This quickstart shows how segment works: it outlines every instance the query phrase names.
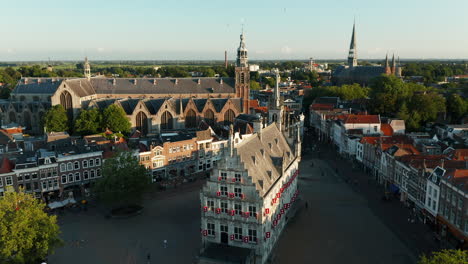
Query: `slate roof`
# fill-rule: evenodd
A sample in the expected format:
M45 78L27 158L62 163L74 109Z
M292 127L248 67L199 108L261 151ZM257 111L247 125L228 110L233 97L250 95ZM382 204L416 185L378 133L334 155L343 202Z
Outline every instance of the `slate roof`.
M193 99L194 102L196 106L198 111L201 112L202 112L204 107L205 107L207 100L208 99Z
M18 82L15 88L12 92L12 95L21 94L54 94L57 89L60 85L64 79L62 78L33 78L27 77L25 78L21 78Z
M295 159L294 154L283 135L275 124L272 124L262 130L261 139L257 133L247 138L236 146L236 151L248 172L248 175L252 177L252 180L256 187L262 197L266 195L274 184L282 175L282 169L278 167L281 165L285 167L289 166Z
M138 99L123 99L125 100L120 100L119 102L126 113L127 115L131 115L133 112L136 106L140 100Z
M150 113L153 115L157 113L166 100L167 99L148 99L150 100L145 100L144 102Z
M85 79L79 78L81 79L71 79L65 80L65 85L69 88L80 97L83 97L92 95L96 93L90 82L86 79Z
M169 94L184 94L215 93L235 93L235 78L222 78L222 83L220 82L221 78L213 78L209 77L203 78L102 78L92 78L91 83L97 94Z
M114 104L114 102L118 99L100 99L102 100L98 100L94 101L98 107L99 109L103 109L113 104Z
M228 100L229 99L225 99L214 98L210 99L210 100L214 107L216 111L217 112L219 113L227 102Z

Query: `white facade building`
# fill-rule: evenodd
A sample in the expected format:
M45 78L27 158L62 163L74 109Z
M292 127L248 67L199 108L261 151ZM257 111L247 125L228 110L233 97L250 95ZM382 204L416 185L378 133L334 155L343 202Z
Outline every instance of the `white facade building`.
M246 253L242 263L266 263L268 258L288 219L288 211L297 198L297 180L301 149L300 133L298 125L293 127L295 140L294 149L289 146L285 137L276 124L273 123L236 144L232 131L227 147L224 151L223 155L214 168L210 177L200 194L202 208L201 225L202 238L204 249L200 256L200 263L217 263L209 253L214 247L217 255L225 248L229 248L230 252L237 250Z

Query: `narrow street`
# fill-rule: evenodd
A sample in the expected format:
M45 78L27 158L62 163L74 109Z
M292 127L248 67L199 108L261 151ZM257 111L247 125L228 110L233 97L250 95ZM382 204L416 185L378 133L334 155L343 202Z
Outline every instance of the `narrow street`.
M412 228L417 229L414 223L410 229L399 229L399 222L392 223L395 214L402 219L406 219L408 214L396 207L401 207L398 201L393 201L384 203L380 200L379 189L369 183L364 173L354 172L350 163L343 160L337 160L330 145L321 145L320 152L316 150L304 155L301 164L299 187L303 201L308 203L308 208L304 208L289 224L278 244L278 249L274 258L274 263L370 263L382 264L399 263L415 263L419 254L406 239L415 239L417 244L421 240ZM345 179L354 177L356 173L364 175L347 183ZM362 188L370 189L362 192ZM364 187L364 183L370 185Z

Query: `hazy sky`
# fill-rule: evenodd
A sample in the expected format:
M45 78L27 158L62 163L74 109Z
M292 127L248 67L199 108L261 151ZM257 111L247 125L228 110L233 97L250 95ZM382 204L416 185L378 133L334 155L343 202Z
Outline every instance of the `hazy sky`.
M106 59L115 59L119 60L140 59L158 60L163 59L224 59L224 50L228 50L229 59L233 59L235 50L239 43L239 35L243 24L250 59L305 59L311 57L319 59L346 59L354 16L356 17L358 58L384 58L387 51L403 58L468 58L468 0L393 0L389 1L373 0L247 0L226 1L222 0L112 0L0 0L0 60L50 60L79 59L87 55L91 60Z

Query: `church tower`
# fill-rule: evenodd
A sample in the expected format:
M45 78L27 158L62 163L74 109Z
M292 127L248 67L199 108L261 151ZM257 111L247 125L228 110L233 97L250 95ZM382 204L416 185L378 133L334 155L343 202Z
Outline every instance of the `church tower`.
M357 52L356 39L355 28L355 24L354 22L353 27L352 36L350 46L348 58L348 66L350 67L354 67L358 65L357 60Z
M385 67L384 65L385 70L385 74L388 75L392 74L391 73L391 70L388 59L388 53L387 53L385 61Z
M84 77L88 79L88 81L91 77L90 65L88 61L88 59L89 58L85 57L84 68Z
M249 111L250 87L250 75L248 61L247 50L245 46L244 36L243 31L240 37L240 43L239 47L237 51L237 57L235 71L235 83L236 97L242 98L242 112L248 115Z
M395 56L393 53L392 62L391 71L392 75L396 75L396 65Z

